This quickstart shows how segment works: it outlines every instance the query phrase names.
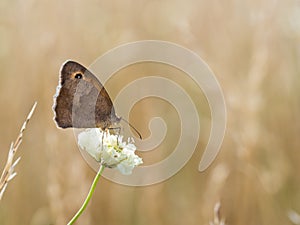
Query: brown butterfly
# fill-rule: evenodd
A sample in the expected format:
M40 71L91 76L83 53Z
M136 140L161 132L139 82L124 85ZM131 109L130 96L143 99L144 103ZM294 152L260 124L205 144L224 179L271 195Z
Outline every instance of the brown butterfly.
M67 128L71 127L76 128L93 128L97 127L103 130L107 129L112 125L120 122L121 119L129 124L137 133L141 137L140 133L130 124L125 120L115 114L115 110L111 99L106 90L93 73L79 63L72 61L67 61L62 66L60 72L60 77L55 96L54 97L54 104L53 109L55 114L54 119L58 127L63 128Z

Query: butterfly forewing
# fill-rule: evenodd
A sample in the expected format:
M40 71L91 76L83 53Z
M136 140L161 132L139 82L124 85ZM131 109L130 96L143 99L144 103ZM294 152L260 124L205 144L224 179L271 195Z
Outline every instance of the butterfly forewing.
M113 104L106 90L97 78L91 72L81 65L73 61L67 61L61 68L59 85L57 88L57 92L54 98L54 102L55 120L58 126L62 128L74 127L75 128L88 128L99 127L106 130L113 122L118 122L121 120L115 114Z

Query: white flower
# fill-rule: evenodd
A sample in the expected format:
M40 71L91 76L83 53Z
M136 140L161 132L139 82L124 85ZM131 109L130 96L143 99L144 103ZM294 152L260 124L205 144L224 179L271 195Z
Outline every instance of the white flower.
M112 168L116 168L123 174L128 175L132 173L133 168L143 163L141 158L135 154L136 147L132 138L127 141L128 142L123 141L123 136L110 134L108 131L104 132L97 128L91 128L85 130L78 135L78 143L81 148L86 151L97 161L106 167Z
M81 132L78 136L78 143L81 148L86 151L92 156L97 160L95 161L100 161L100 155L101 143L102 135L103 133L98 129L86 129L85 131Z

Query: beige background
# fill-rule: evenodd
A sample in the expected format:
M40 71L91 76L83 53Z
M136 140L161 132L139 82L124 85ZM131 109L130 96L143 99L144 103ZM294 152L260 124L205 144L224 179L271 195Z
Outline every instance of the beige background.
M292 224L287 217L289 210L300 212L299 145L300 122L299 118L300 24L300 1L249 1L114 1L15 1L1 0L0 5L0 66L1 70L0 95L0 150L0 164L3 169L11 140L15 139L22 124L34 101L38 101L37 109L27 129L18 155L23 156L16 170L19 174L9 185L0 206L0 224L11 225L28 224L33 225L66 224L82 203L95 173L88 166L82 158L78 150L72 130L58 130L52 120L52 100L58 80L58 73L61 63L70 58L87 65L112 48L128 42L147 39L156 39L174 42L193 50L207 62L215 73L223 89L228 109L228 126L221 152L211 167L203 173L198 173L198 163L207 140L210 127L208 107L204 97L191 80L173 75L181 71L150 64L133 66L121 71L108 82L106 86L113 99L124 85L138 77L147 76L148 71L170 78L181 84L192 97L203 119L201 137L195 153L187 165L171 179L157 185L136 188L123 186L101 179L91 203L77 224L142 225L176 225L187 224L191 225L208 224L213 218L213 207L219 199L222 205L221 214L228 224ZM155 163L169 154L178 137L178 116L172 107L159 99L147 99L133 108L130 119L145 137L150 134L146 124L153 115L161 114L171 128L165 142L155 151L141 154L146 164Z

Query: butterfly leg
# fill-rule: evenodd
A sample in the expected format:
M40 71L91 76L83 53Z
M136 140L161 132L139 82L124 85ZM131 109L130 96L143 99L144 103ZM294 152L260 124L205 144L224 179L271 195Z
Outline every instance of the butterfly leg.
M100 128L99 129L102 134L101 141L101 149L103 150L104 137L105 131Z
M109 127L111 128L107 128L107 129L115 131L113 132L117 134L117 145L119 145L119 141L118 143L120 132L121 134L121 129L123 128L120 127Z

